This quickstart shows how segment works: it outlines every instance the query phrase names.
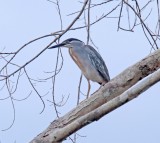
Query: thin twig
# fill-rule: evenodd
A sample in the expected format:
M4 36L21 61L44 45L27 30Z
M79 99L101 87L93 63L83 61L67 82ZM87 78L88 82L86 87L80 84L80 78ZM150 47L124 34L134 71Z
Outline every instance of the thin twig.
M31 81L31 80L26 70L26 68L24 68L24 71L29 82L31 86L36 93L39 97L42 102L43 106L42 110L41 110L40 114L44 111L45 107L45 102L43 100L41 95L40 94Z

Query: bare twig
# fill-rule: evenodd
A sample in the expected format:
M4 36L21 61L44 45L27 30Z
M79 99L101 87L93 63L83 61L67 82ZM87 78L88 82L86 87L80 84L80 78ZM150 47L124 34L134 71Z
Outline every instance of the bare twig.
M15 106L13 101L12 96L9 85L8 79L6 79L6 85L7 89L10 99L12 105L13 111L13 119L11 124L8 128L1 130L4 131L8 130L14 125L15 119L15 113L16 115L15 110Z
M40 94L31 81L31 80L26 70L26 68L24 68L24 71L29 82L31 86L36 93L39 97L42 102L43 106L42 110L41 110L40 114L44 111L45 107L45 102L43 100L41 95Z
M122 2L119 14L118 25L117 32L119 30L120 26L121 19L123 7L123 0L122 1Z
M137 16L139 19L141 23L142 27L143 30L145 35L153 49L155 49L149 39L147 35L146 34L145 29L147 31L153 41L156 46L156 49L158 49L158 46L150 31L149 29L144 22L141 17L140 9L137 1L135 0L136 4L137 7L139 12L136 12L134 8L129 4L124 1L125 4L128 5Z
M106 1L101 3L95 4L91 4L90 8L92 8L103 5L104 4L106 4L114 0L108 0ZM81 11L77 11L72 13L71 13L66 16L70 16L78 13ZM85 8L84 13L85 11L86 10L89 8Z

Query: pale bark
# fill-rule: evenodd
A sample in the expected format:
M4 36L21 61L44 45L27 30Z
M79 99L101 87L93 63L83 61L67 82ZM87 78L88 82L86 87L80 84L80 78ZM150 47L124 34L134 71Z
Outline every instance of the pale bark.
M160 50L157 50L157 51L143 59L139 62L128 68L120 74L111 80L110 82L106 84L100 89L93 94L89 99L85 100L79 104L76 108L69 112L65 115L57 120L54 120L49 126L49 127L31 141L30 143L57 143L62 141L67 137L76 131L88 124L99 119L116 108L120 106L134 98L138 96L141 92L145 90L154 84L159 81L159 75L155 78L155 74L153 74L149 80L148 82L147 78L144 84L144 81L136 85L135 86L136 83L145 77L159 69L160 65ZM134 87L131 86L135 85ZM159 70L158 73L159 74Z

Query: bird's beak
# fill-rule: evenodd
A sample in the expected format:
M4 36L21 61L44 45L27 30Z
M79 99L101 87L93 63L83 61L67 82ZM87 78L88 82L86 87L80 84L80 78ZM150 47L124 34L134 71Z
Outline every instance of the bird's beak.
M62 44L58 44L50 47L47 49L51 49L61 47L65 45L64 43L60 43Z

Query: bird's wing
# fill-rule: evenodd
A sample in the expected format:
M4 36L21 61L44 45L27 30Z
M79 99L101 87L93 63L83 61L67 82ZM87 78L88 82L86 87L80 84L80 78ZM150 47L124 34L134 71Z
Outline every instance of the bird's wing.
M104 61L101 56L93 47L89 45L85 45L85 49L89 54L88 53L89 58L92 63L92 64L97 70L102 77L107 81L109 81L110 80L109 73Z

